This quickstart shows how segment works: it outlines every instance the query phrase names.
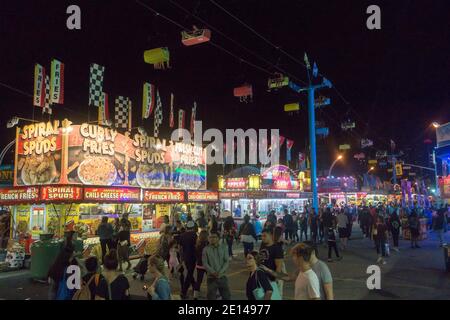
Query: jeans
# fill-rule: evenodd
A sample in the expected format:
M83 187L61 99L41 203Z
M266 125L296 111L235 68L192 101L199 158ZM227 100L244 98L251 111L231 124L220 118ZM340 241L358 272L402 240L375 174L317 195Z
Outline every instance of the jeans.
M434 230L436 233L440 242L440 245L443 245L443 233L444 235L443 229L438 229L440 230Z
M252 250L253 252L254 247L254 243L252 242L242 242L244 249L244 254L245 258Z
M308 241L307 230L307 228L302 229L304 228L302 228L300 231L300 241L303 241L303 233L305 236L305 240Z
M216 294L218 289L220 295L222 298L222 300L229 300L231 299L231 295L228 283L228 280L226 276L222 276L221 278L212 278L208 277L207 280L207 300L215 300L217 299Z
M337 246L335 241L328 241L328 259L331 259L332 255L332 249L334 248L335 253L337 258L339 258L339 254Z
M109 251L110 250L112 249L112 239L100 239L101 248L102 252L102 262L103 264L104 257L106 254L106 248L107 246Z
M398 248L399 244L399 231L393 231L392 234L393 241L394 245L394 247Z
M230 235L230 237L226 237L226 242L228 246L228 252L230 257L234 256L233 255L233 251L232 249L233 243L233 239Z
M380 251L381 253L381 254L384 258L386 255L386 241L383 239L375 239L376 249L378 255L380 255Z
M204 269L197 268L196 271L196 279L194 289L196 291L200 291L200 290L204 275L206 274L206 270Z
M196 265L195 266L195 261L194 263L190 262L187 262L185 263L187 271L186 276L184 280L182 288L182 293L181 291L182 296L186 296L187 292L191 285L192 285L193 289L195 286L194 273Z

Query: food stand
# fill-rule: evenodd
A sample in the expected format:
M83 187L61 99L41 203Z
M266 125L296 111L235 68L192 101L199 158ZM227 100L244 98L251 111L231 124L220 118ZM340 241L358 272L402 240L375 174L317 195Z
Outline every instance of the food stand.
M303 212L305 206L312 197L311 192L305 190L310 190L310 180L303 171L298 176L290 169L286 166L281 165L277 165L263 171L261 174L251 174L247 176L235 177L228 177L218 176L218 182L221 211L229 211L239 222L247 214L254 216L258 215L263 223L270 211L275 210L278 215L282 216L284 209L295 210L299 212Z
M142 244L142 240L158 237L163 215L175 216L182 212L190 212L194 215L200 210L206 211L207 206L218 202L218 193L206 190L206 165L204 149L190 144L152 137L138 133L133 135L129 132L121 133L114 129L88 123L76 125L65 119L26 125L22 128L16 128L16 143L13 187L0 188L0 205L9 207L12 227L11 238L16 239L24 238L28 233L34 241L43 233L52 233L57 237L62 238L65 231L75 230L84 240L85 247L95 244L99 241L95 234L102 216L106 216L111 219L118 218L124 213L128 213L132 227L131 242L135 245Z

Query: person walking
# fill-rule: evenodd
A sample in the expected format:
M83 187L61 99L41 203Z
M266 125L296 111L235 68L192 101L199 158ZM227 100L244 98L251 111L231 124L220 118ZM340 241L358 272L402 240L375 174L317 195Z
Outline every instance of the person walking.
M292 260L299 271L297 277L284 273L275 271L265 268L264 269L277 279L281 279L284 281L293 281L295 278L295 287L294 291L295 293L294 300L317 300L321 299L320 282L316 274L311 267L311 256L313 249L303 243L295 245L291 250Z
M55 261L51 266L49 270L47 276L49 285L48 300L71 300L75 290L68 288L67 283L67 268L71 265L77 265L76 261L74 258L74 251L72 247L66 245L61 251L58 255Z
M117 254L115 250L111 250L104 258L104 268L103 273L104 281L100 281L99 285L97 289L97 300L128 300L130 295L129 290L130 286L127 277L121 272L117 270L119 263L117 258Z
M225 220L223 226L223 238L226 243L228 247L228 251L229 257L231 260L233 257L233 243L235 236L236 232L234 220L232 216L228 216Z
M147 288L147 295L148 299L153 300L171 300L171 292L170 283L167 277L165 265L165 261L163 257L156 255L154 255L148 258L148 270L154 279L152 285L148 287L145 286L144 289Z
M285 239L290 242L293 240L293 236L294 224L292 215L289 213L288 209L284 209L284 212L283 223L285 227L284 234L285 232Z
M322 237L320 234L321 231L319 231L319 218L316 214L315 210L314 208L312 212L309 216L309 222L308 222L310 230L311 239L313 243L317 243L318 239L319 236L321 240L323 237L323 229L322 232Z
M337 258L337 260L341 260L342 258L339 254L339 252L337 247L335 230L333 227L329 227L327 230L327 234L328 254L328 262L333 262L332 257L332 250L334 249L335 254Z
M433 218L432 227L433 231L437 234L439 241L440 245L438 246L442 247L444 242L443 236L447 230L446 231L447 223L446 215L447 211L445 207L441 207L441 208L437 210L436 214Z
M200 294L201 285L203 281L203 278L206 272L206 270L203 264L202 260L203 252L204 248L208 245L208 233L206 230L202 230L199 234L196 244L195 250L196 258L196 275L194 291L194 300L197 300Z
M266 272L265 272L260 268L261 264L261 258L260 254L256 251L252 251L246 255L246 263L247 269L250 273L246 285L246 294L248 300L272 300L273 289L274 290L268 277Z
M128 265L126 270L129 270L131 267L131 263L129 257L129 248L130 244L129 241L130 237L130 233L126 224L122 222L120 228L120 230L117 236L118 237L117 248L118 257L119 263L119 270L122 271L122 263L126 261Z
M312 269L316 274L319 280L320 284L320 295L322 300L334 300L333 281L331 273L326 263L318 259L318 252L317 245L312 242L304 242L304 244L308 250L311 250L311 254L310 263Z
M328 240L329 228L334 228L334 224L333 221L334 221L332 212L330 207L327 207L325 211L323 212L322 221L323 226L324 230L324 239L325 243L328 243Z
M125 212L127 213L123 213L122 217L120 221L120 224L125 231L128 231L128 240L127 238L129 245L131 242L131 238L130 240L131 235L131 231L132 227L131 223L129 220L129 213Z
M384 218L382 216L378 216L377 221L374 228L374 238L376 246L376 250L378 255L377 263L387 264L385 263L387 262L383 259L386 257L386 248L387 232L387 228L384 222Z
M415 209L413 209L409 218L408 219L408 224L411 236L411 248L421 248L418 244L418 240L420 233L420 222Z
M298 212L294 210L292 213L293 223L293 241L298 242L300 241L299 233L300 225L300 214L296 213Z
M181 297L183 300L187 299L187 293L190 287L194 288L195 285L194 274L196 263L195 247L197 240L197 235L195 231L194 232L195 225L193 221L189 221L186 226L187 227L187 231L180 235L179 239L180 247L181 245L182 259L183 263L186 269L186 274L183 285L181 291Z
M199 214L199 216L196 222L197 226L198 225L200 233L203 230L207 230L208 225L208 221L206 220L205 213L204 211L200 211Z
M169 259L170 257L169 246L172 240L170 229L170 225L166 225L166 226L161 232L161 233L158 246L158 255L164 259L165 262L166 260L168 267L169 265Z
M218 290L222 300L231 300L231 295L228 283L228 279L225 273L227 271L229 264L229 258L226 246L220 243L218 232L211 232L209 236L209 244L204 249L202 255L202 262L207 272L207 300L216 300L217 298L216 294Z
M104 256L105 258L107 247L109 251L112 250L112 243L113 235L114 231L112 225L108 223L108 218L107 216L103 216L97 230L96 234L99 235L102 254L102 264L103 262Z
M341 244L341 250L345 250L347 245L348 234L348 230L347 228L349 223L348 218L348 217L345 213L344 209L341 209L338 214L337 217L337 222L339 237Z
M324 209L322 206L319 210L319 214L317 217L316 222L317 220L318 233L319 243L322 244L325 236L325 231L323 223L323 215ZM313 220L311 220L311 226L313 226Z
M216 215L210 215L210 221L208 223L208 231L209 233L213 232L217 232L219 231L218 226L218 224Z
M113 229L113 234L111 244L111 249L117 249L119 238L118 240L118 235L120 231L120 220L119 218L115 218L114 220Z
M308 228L308 216L305 212L301 214L300 219L300 241L303 241L303 234L305 237L305 241L308 241L308 234L307 236Z
M388 223L388 228L391 234L393 241L393 250L397 252L399 252L399 239L401 223L400 219L397 213L397 210L394 210L392 214L390 215Z
M244 257L248 257L247 256L254 248L254 244L257 240L257 236L256 234L254 225L250 222L250 218L249 215L245 215L243 224L241 224L239 230L238 234L239 238L243 245L244 251Z
M98 272L98 260L96 257L90 256L92 257L88 257L85 261L85 267L87 271L87 272L82 278L84 285L87 285L89 289L91 300L95 300L97 295L97 289L99 285L100 281L104 281L104 277Z

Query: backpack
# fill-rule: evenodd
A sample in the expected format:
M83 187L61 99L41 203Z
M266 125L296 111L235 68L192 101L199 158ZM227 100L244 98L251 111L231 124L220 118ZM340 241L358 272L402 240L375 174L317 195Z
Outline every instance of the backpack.
M94 278L95 280L95 284L97 288L99 282L100 274L96 274L91 277L87 283L83 281L83 283L80 289L76 291L72 299L73 300L92 300L92 297L91 292L89 286Z

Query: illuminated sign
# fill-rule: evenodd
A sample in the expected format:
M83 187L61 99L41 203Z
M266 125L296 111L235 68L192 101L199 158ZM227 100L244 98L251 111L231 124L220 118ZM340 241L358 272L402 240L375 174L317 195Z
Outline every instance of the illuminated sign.
M0 189L0 201L7 203L15 203L30 202L37 201L39 197L39 189L36 187L22 187L18 188L10 189L4 188Z
M185 198L185 193L182 191L173 191L175 192L167 191L155 191L145 190L143 194L143 198L144 202L184 202Z
M86 187L84 190L84 200L103 201L140 201L140 189L128 188L95 188Z
M220 198L223 199L228 199L232 198L233 199L246 198L246 193L242 192L221 192L220 194Z
M219 198L218 197L218 193L216 192L200 192L188 191L187 195L188 197L188 201L191 202L218 202Z
M246 189L247 187L247 179L243 178L228 178L226 181L226 189Z
M286 193L286 198L300 198L300 193Z
M41 200L46 201L51 201L74 200L82 200L82 188L80 187L63 186L61 187L46 186L41 188Z

